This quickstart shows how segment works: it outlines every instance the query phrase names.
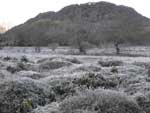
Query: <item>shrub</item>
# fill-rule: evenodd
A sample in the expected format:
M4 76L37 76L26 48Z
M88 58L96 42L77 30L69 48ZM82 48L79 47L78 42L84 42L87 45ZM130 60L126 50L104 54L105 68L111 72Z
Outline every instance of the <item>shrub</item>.
M17 63L17 65L15 66L7 66L6 70L11 73L14 74L12 73L18 72L23 70L27 70L27 68L24 63Z
M13 74L13 73L17 72L17 69L16 68L11 66L7 66L6 70L11 73Z
M42 58L44 59L40 59L36 62L39 63L43 63L49 59L45 58Z
M37 106L39 107L35 109L30 113L60 113L59 108L59 103L55 102L52 103L45 106Z
M4 61L7 61L11 60L11 57L8 56L3 58Z
M27 112L37 107L38 105L43 106L47 103L53 101L53 95L52 93L45 90L43 86L45 84L37 82L31 79L20 79L18 80L8 81L1 84L0 89L1 98L0 99L0 113L29 113Z
M20 62L21 63L17 63L16 69L18 70L16 71L27 70L27 68L25 64Z
M21 113L26 113L30 112L33 108L33 105L32 100L28 99L24 99L22 103L21 102L20 111L17 111Z
M87 54L87 50L94 47L94 45L93 45L87 41L80 41L82 42L78 43L78 48L80 53L83 54Z
M114 73L118 73L118 69L116 67L112 67L111 72Z
M66 59L72 63L77 64L81 64L81 60L80 62L77 58L72 58L74 59Z
M144 68L149 69L150 67L150 62L134 62L133 64L137 66L146 67Z
M85 87L95 89L99 87L108 88L113 88L117 86L117 85L116 81L113 81L105 78L102 76L103 75L90 73L80 78L78 78L74 79L73 83L79 86L87 86Z
M28 58L26 56L22 56L21 58L21 62L29 62Z
M145 95L143 94L137 94L135 97L136 100L139 106L147 113L149 113L150 109L150 94Z
M104 67L119 66L123 64L123 62L121 61L100 61L97 63Z
M37 80L44 77L43 75L37 72L33 71L29 71L25 70L26 71L21 71L16 74L19 75L21 77L28 77L33 79L37 79Z
M148 69L147 72L148 77L150 77L150 69Z
M43 70L57 69L65 66L70 66L71 64L71 63L64 61L50 61L48 60L40 64L40 69Z
M62 113L144 113L139 107L135 101L130 97L128 97L125 95L124 94L113 91L107 90L98 90L94 91L89 91L82 94L81 95L72 97L68 99L65 99L60 105L60 111L62 111ZM83 111L84 112L79 112L79 111ZM85 112L86 111L88 112Z
M57 99L61 99L62 100L66 98L68 96L75 94L75 90L72 84L70 84L72 83L67 81L63 81L61 82L56 84L52 86L52 90L54 93L56 98L57 96Z
M101 67L93 65L83 65L79 67L74 70L75 71L80 71L93 72L99 72L101 69Z

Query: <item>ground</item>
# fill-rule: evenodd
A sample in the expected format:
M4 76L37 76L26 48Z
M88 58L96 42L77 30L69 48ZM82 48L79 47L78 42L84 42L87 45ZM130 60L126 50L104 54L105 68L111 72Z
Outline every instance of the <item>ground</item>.
M71 54L73 50L65 48L59 48L54 51L50 49L46 48L42 48L41 52L37 53L34 50L34 48L13 48L7 47L0 50L0 91L0 113L149 113L150 107L150 68L149 47L130 47L129 52L119 56L114 56L114 50L110 49L109 51L109 55L104 54L104 49L97 49L89 50L88 55ZM139 54L133 53L134 49L135 51L142 50L142 52L135 52ZM72 53L77 53L76 50Z

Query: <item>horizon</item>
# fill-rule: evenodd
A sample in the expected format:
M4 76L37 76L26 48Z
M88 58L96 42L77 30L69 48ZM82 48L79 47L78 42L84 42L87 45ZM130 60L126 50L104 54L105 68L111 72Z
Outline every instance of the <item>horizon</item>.
M1 17L0 21L0 25L1 25L7 29L9 29L13 27L23 23L27 21L29 19L34 17L40 13L51 11L55 11L56 12L67 6L74 4L82 4L90 2L99 2L103 1L116 4L117 5L123 5L125 6L134 8L137 12L146 17L150 18L149 10L150 10L149 6L148 6L150 2L145 0L142 1L144 2L132 0L89 0L71 0L73 1L68 0L64 0L60 1L60 0L53 1L45 0L45 2L41 1L43 0L34 1L36 0L29 1L31 0L21 0L23 1L16 0L10 1L6 0L2 2L0 9ZM7 3L11 2L10 3L10 4ZM36 5L34 5L35 4L36 2ZM34 6L33 8L33 4ZM8 8L9 6L9 10ZM11 9L13 10L10 10Z

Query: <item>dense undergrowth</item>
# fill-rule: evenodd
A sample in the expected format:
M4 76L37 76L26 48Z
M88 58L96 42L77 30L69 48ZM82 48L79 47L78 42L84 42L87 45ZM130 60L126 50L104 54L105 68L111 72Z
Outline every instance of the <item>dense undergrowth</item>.
M7 57L0 58L0 64L1 68L0 73L0 80L2 81L0 84L0 113L149 113L150 107L150 82L149 84L150 78L149 63L145 62L125 62L121 60L105 59L82 57L76 57L72 58L68 57L61 57L39 58L36 62L29 58L24 56L20 58Z

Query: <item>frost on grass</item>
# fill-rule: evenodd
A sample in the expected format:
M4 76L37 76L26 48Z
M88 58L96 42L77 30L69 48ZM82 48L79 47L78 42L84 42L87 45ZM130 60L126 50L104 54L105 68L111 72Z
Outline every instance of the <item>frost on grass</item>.
M43 106L48 102L54 101L53 100L53 95L49 92L45 90L46 86L42 83L37 82L32 80L33 79L20 79L18 80L9 81L2 83L4 84L0 84L0 95L1 93L0 100L0 112L3 113L25 113L29 112L33 109L37 107L39 105Z
M34 71L21 71L17 73L16 74L20 77L28 77L33 79L37 79L37 80L44 77L41 73Z
M150 109L150 92L146 94L138 93L135 95L134 96L134 97L138 104L143 110L144 111L146 112L144 113L149 113Z
M115 88L116 87L118 83L116 81L109 79L105 78L104 76L100 74L89 73L87 74L82 77L74 79L73 82L75 84L82 87L83 86L84 86L89 89L90 88L95 89L100 87L108 89L109 88Z
M32 54L30 53L26 55L22 54L13 55L5 55L0 58L0 69L1 67L0 76L1 83L0 86L0 113L26 113L30 112L37 113L143 113L141 110L145 111L144 113L149 113L150 95L149 97L150 87L149 62L147 62L148 58L140 57L134 57L104 56L76 56L54 55L40 53ZM135 100L134 100L129 96L133 96ZM99 90L99 88L103 88L103 90ZM142 95L138 95L139 92ZM113 91L115 90L119 92Z
M31 70L32 71L37 70L36 67L37 66L31 63L21 62L20 61L15 63L10 63L6 65L5 64L5 69L9 72L13 74L21 71L27 71Z
M140 108L138 105L132 98L125 95L124 94L113 91L107 90L97 90L93 91L87 91L86 93L80 94L82 95L72 97L63 101L60 105L60 111L63 113L87 113L84 111L87 111L89 113L144 113Z
M76 68L71 71L74 72L100 72L101 71L101 67L97 65L93 65L89 64L91 65L88 64L84 65L86 64L82 65L76 66Z
M60 68L66 66L70 66L71 64L71 62L67 61L65 60L67 59L59 58L53 58L49 59L46 59L42 61L40 61L39 68L41 70L51 70Z
M49 104L43 107L44 106L39 106L30 113L60 113L59 110L59 106L58 108L59 104L55 102L50 104Z
M98 65L99 64L104 67L119 66L123 64L123 62L121 61L117 61L114 60L110 61L98 61Z

